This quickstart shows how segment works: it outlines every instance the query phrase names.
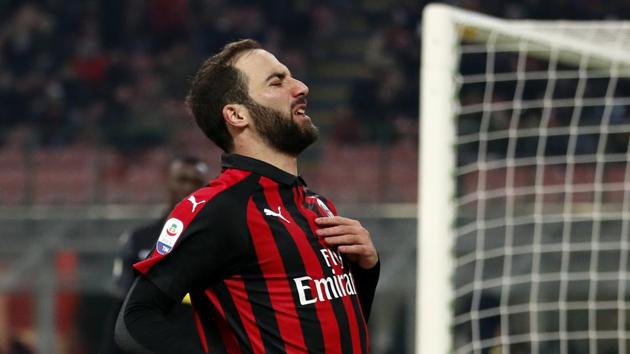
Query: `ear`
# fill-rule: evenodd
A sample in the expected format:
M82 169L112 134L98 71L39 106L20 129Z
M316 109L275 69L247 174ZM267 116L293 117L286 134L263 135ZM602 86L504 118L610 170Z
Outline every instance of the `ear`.
M237 104L229 104L224 107L222 111L224 119L227 125L233 127L242 128L246 127L249 123L249 115L247 110L243 105Z

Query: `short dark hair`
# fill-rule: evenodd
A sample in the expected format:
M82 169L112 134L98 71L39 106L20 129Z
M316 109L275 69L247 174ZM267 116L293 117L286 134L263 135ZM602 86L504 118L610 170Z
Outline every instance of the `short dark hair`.
M208 58L201 66L193 78L189 92L186 98L186 102L190 108L195 118L197 124L207 137L223 150L229 153L234 148L233 140L224 121L222 112L224 105L232 103L243 103L249 100L247 77L232 65L247 51L263 48L257 41L247 39L229 43L218 53Z

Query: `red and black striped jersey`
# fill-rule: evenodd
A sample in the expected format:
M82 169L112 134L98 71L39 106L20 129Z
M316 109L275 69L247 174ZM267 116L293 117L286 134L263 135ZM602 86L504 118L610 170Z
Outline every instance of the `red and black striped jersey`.
M207 186L198 190L177 205L168 217L154 249L148 258L133 265L138 271L174 300L180 300L186 293L190 293L202 345L206 352L249 353L369 353L368 330L363 312L368 312L376 281L365 281L365 271L352 264L342 255L329 247L315 234L317 217L336 215L336 209L329 200L310 191L302 179L261 161L238 155L223 155L223 172ZM210 348L208 338L215 337L219 332L223 343L223 348ZM359 297L362 292L369 293L369 299L362 304Z

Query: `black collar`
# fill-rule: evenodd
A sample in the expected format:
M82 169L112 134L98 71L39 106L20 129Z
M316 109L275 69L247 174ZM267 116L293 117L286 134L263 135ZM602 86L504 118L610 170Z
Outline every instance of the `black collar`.
M231 168L242 170L250 171L262 176L270 178L278 182L288 185L298 184L302 185L306 185L306 184L302 177L291 174L263 161L245 156L236 154L229 154L227 153L222 155L222 166L224 169Z

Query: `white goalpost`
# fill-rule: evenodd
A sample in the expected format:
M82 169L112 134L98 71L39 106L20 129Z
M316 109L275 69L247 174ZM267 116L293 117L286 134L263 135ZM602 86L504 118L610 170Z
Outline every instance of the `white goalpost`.
M420 117L420 178L418 218L418 253L416 323L416 353L427 354L630 353L630 160L630 21L519 21L499 19L439 4L430 4L423 12Z

